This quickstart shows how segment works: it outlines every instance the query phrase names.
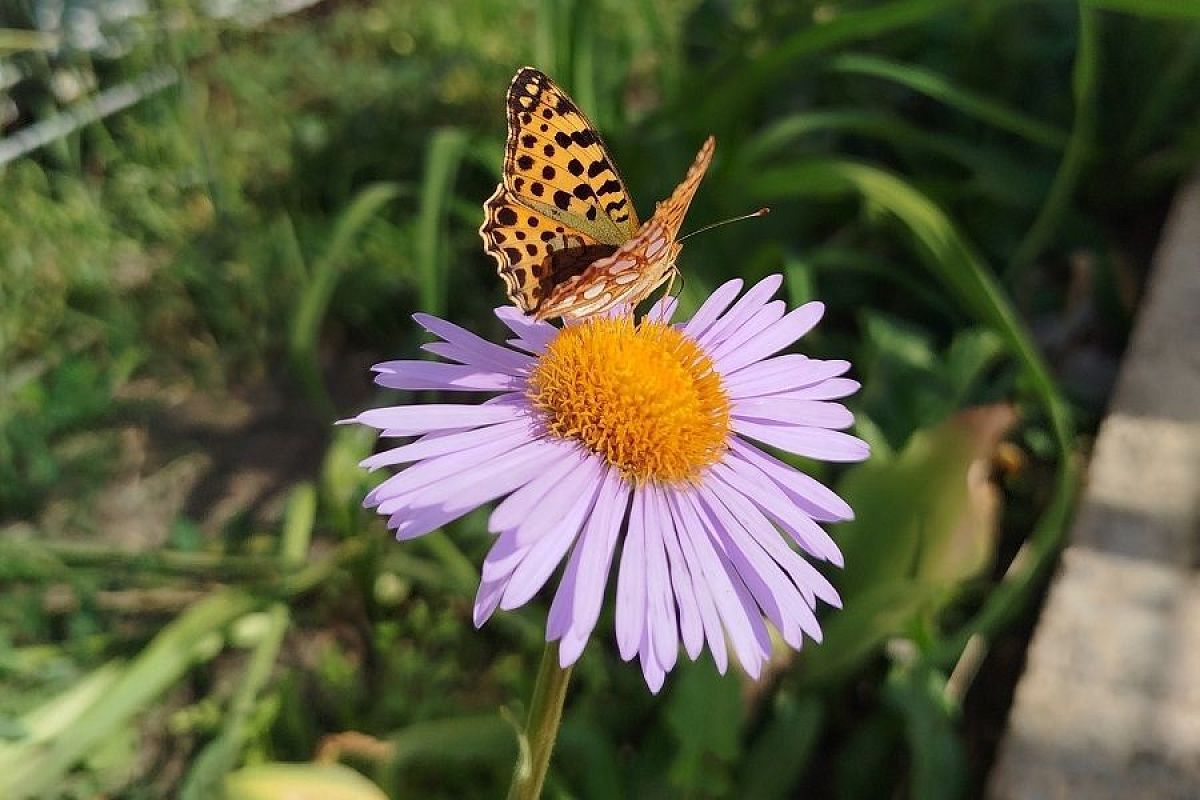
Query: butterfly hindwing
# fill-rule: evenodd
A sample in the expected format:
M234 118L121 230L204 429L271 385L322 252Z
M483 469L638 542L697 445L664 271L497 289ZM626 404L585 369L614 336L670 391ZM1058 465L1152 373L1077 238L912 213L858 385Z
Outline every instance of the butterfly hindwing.
M614 252L616 246L599 243L588 235L568 227L561 222L525 206L501 184L485 204L485 221L480 230L487 251L497 259L499 275L505 283L507 294L520 309L528 314L534 312L556 286L578 274L591 263Z
M524 203L604 243L621 245L635 234L640 224L625 185L596 129L565 92L543 73L531 67L524 67L515 74L507 95L508 135L504 166L504 185Z
M601 312L618 305L633 305L643 300L669 277L682 246L676 238L692 199L709 165L715 146L715 140L710 136L701 147L683 180L667 199L657 204L654 216L628 241L608 256L597 260L576 276L556 284L536 311L539 319L558 316L579 317Z

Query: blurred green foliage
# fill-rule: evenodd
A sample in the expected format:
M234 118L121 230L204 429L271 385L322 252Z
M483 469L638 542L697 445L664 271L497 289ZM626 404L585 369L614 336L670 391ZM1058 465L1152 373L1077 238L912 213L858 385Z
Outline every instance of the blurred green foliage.
M355 465L373 446L363 430L322 433L325 457L300 467L277 525L238 516L215 538L180 516L164 550L130 554L112 542L64 540L46 526L48 507L67 503L81 520L120 470L118 426L164 398L277 385L321 427L369 398L365 373L349 388L338 364L414 351L410 311L429 310L494 334L501 290L474 230L498 173L503 137L502 95L515 66L533 62L566 86L603 131L644 213L672 187L704 135L717 134L717 158L690 214L690 227L771 203L773 214L690 241L681 261L685 311L725 277L785 272L791 301L821 297L831 312L806 352L855 359L859 429L878 456L841 474L806 464L850 498L860 518L833 531L846 550L845 609L825 617L826 642L779 662L759 687L716 675L709 662L681 665L657 699L616 655L606 618L576 671L549 797L964 797L982 779L961 734L964 650L1005 630L1035 592L1065 526L1075 482L1073 414L1090 425L1104 404L1089 376L1053 375L1039 351L1080 335L1071 321L1083 313L1099 349L1119 353L1153 236L1174 185L1200 158L1200 8L1171 0L1056 2L702 0L322 3L293 16L244 22L176 0L155 4L120 29L118 56L19 32L29 19L8 20L0 46L28 77L10 90L22 109L9 134L71 107L61 76L102 89L164 65L179 71L179 84L2 168L0 227L0 561L0 766L0 795L260 798L292 788L342 798L495 796L508 777L517 741L496 708L529 695L545 618L539 603L473 630L469 607L486 538L480 513L419 542L398 546L357 505L370 480ZM961 408L1003 400L1016 406L1026 466L1003 478L1001 496L983 479L1005 427L994 424L1007 407L956 415ZM173 610L114 610L115 595L186 592ZM358 774L330 764L299 766L329 744ZM1025 547L1024 568L1006 571L1004 542ZM1092 266L1082 281L1072 266L1082 254Z

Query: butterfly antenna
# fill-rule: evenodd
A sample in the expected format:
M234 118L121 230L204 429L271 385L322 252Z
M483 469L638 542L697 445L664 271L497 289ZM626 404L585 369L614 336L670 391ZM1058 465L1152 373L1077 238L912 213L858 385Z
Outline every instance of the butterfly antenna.
M730 223L752 218L761 217L767 215L770 210L768 207L763 207L754 212L730 218L707 225L680 237L677 241L681 242L695 235Z

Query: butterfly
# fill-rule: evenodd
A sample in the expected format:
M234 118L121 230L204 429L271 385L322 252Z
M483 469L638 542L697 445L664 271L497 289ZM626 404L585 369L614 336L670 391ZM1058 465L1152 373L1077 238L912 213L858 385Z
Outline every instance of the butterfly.
M530 66L517 71L507 93L508 135L503 166L503 180L484 204L485 220L480 229L485 251L494 257L509 297L520 310L538 319L587 317L616 307L636 305L674 274L681 245L677 238L683 219L711 160L716 141L710 136L703 144L682 181L645 224L640 223L626 186L596 129L569 96L545 74Z

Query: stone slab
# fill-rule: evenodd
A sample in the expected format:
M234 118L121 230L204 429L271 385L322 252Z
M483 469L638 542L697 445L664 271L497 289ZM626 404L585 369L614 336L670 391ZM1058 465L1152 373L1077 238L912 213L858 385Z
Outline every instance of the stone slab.
M1100 428L1081 505L1034 636L987 791L992 800L1157 798L1200 799L1200 176L1178 194L1167 223L1108 416Z

